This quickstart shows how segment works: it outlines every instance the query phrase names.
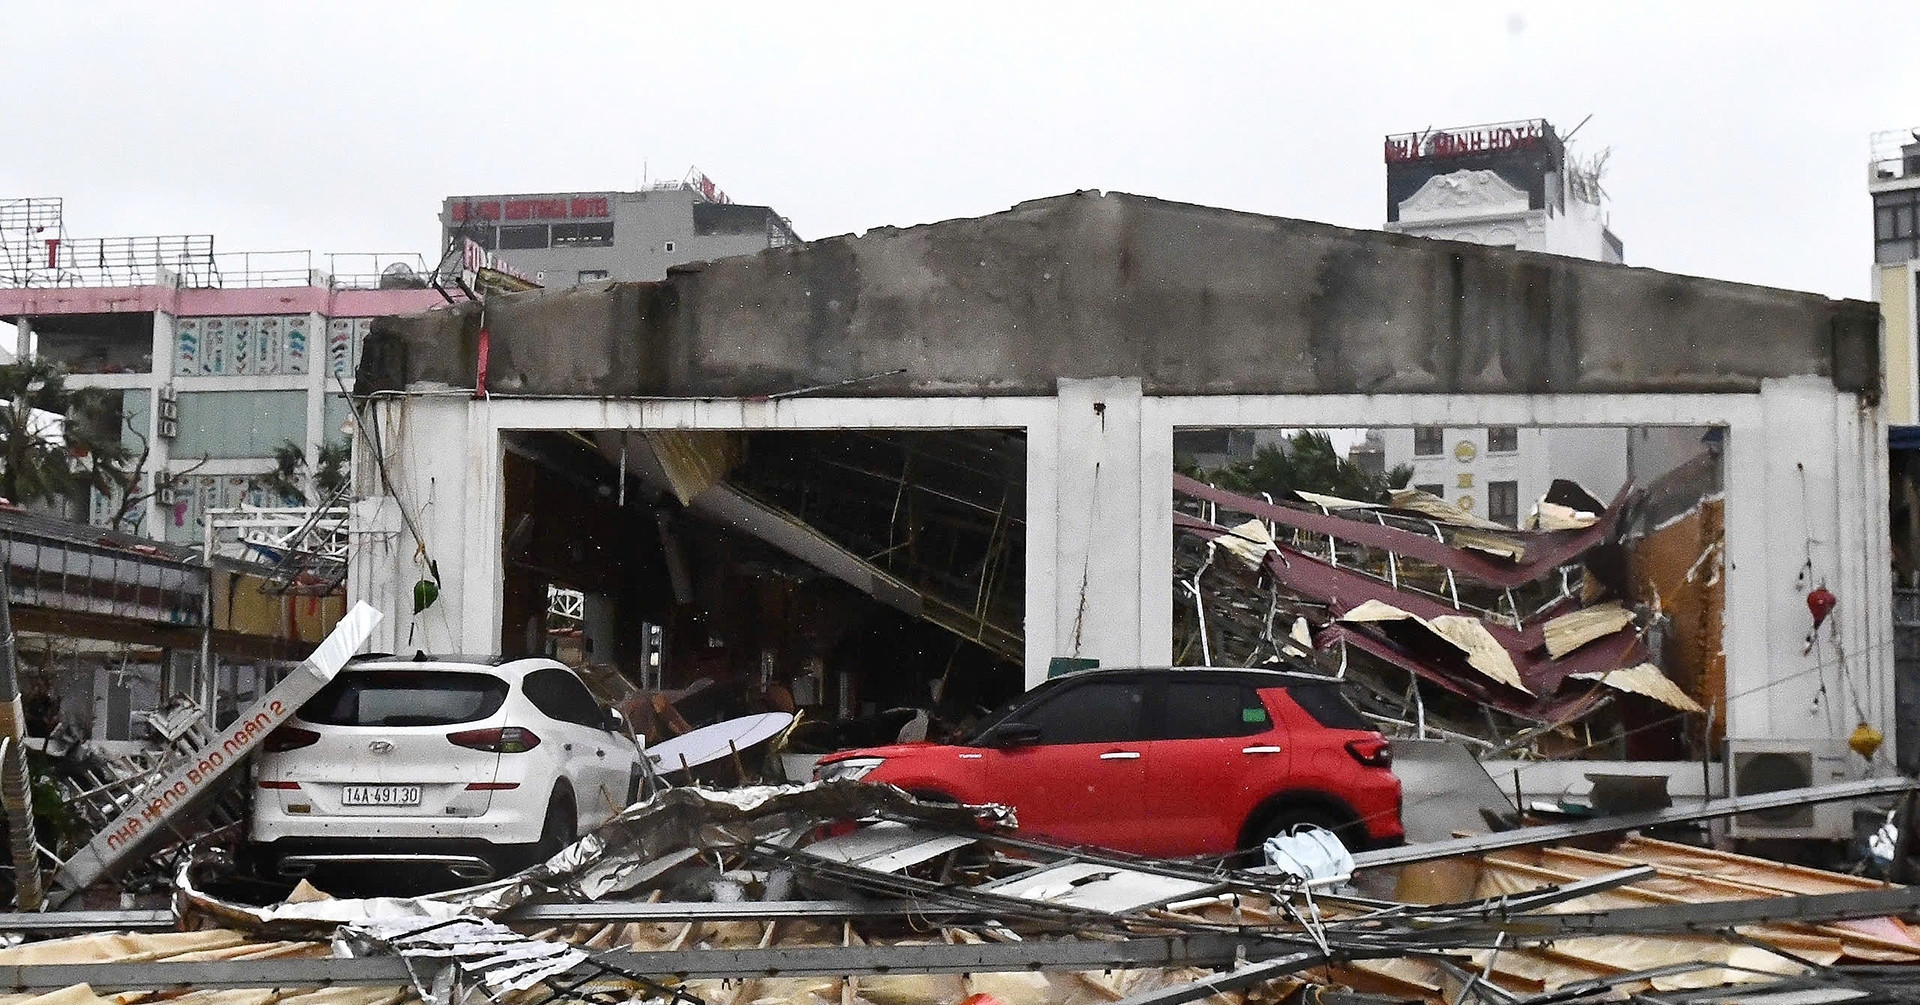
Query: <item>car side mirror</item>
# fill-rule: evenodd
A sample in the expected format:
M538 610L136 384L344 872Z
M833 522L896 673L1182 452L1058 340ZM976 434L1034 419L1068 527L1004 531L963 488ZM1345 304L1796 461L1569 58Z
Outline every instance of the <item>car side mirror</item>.
M1031 723L1009 722L994 729L991 738L991 745L996 747L1011 748L1036 745L1041 741L1042 735L1040 727Z
M607 723L605 727L606 731L618 734L623 734L627 732L627 724L624 716L619 710L608 708L607 713Z

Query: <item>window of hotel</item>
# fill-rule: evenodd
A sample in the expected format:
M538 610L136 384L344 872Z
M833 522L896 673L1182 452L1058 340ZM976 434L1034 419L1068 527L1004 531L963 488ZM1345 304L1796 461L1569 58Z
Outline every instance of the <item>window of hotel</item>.
M577 281L581 283L603 281L609 279L609 274L608 270L580 270L577 277Z
M1920 258L1920 188L1877 193L1873 196L1875 208L1874 221L1876 261L1882 263L1898 263Z
M1518 451L1518 428L1513 426L1494 426L1488 428L1488 451L1492 453L1513 452Z
M1428 484L1419 484L1414 486L1415 490L1436 496L1443 496L1444 492L1444 485L1437 483L1430 483Z
M1511 526L1518 526L1518 487L1516 481L1492 481L1487 484L1487 492L1488 518L1493 521Z
M613 223L609 222L554 224L551 229L551 240L554 247L611 246L614 239Z
M1414 428L1414 455L1419 456L1434 456L1442 454L1444 450L1444 427L1423 426Z
M546 248L550 246L549 226L545 224L525 225L504 226L499 229L499 248L503 250L530 249Z

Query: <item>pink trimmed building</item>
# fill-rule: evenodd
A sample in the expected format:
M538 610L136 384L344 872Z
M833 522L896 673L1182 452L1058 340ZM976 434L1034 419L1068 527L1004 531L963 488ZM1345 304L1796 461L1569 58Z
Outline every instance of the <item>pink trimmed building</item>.
M20 351L60 360L73 374L69 384L119 391L128 444L136 453L148 442L147 486L158 472L179 473L197 464L190 477L149 501L134 518L138 532L171 541L198 542L203 538L202 513L215 508L279 504L251 486L255 477L274 468L273 449L287 441L303 444L312 471L322 444L350 439L345 391L351 386L362 342L374 317L425 310L446 303L439 291L418 288L417 257L398 258L410 268L392 269L396 257L355 256L373 266L371 274L353 275L312 268L307 253L220 257L218 269L207 237L204 255L124 269L90 267L113 256L115 239L36 249L48 257L27 274L0 277L0 318L18 327ZM95 497L91 516L100 523L118 508L118 500Z

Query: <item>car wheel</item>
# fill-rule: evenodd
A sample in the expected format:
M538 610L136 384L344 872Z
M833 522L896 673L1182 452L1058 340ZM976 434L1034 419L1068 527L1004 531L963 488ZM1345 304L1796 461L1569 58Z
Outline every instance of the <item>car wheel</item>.
M534 854L536 863L545 861L573 843L577 836L577 815L573 798L570 792L564 789L556 789L549 802L540 839L535 846Z

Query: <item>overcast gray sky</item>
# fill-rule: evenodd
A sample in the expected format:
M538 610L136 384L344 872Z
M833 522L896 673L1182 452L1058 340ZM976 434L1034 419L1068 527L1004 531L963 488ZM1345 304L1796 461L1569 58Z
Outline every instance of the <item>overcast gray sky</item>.
M1870 132L1920 124L1920 8L1912 4L1644 3L1251 4L881 3L364 3L96 4L63 0L0 0L8 76L0 196L63 195L73 237L213 232L218 250L435 251L438 200L455 193L625 188L700 166L738 201L774 205L807 238L993 212L1030 198L1095 187L1366 228L1383 220L1383 133L1544 115L1563 131L1593 114L1575 142L1586 152L1609 146L1613 224L1635 265L1840 295L1867 296L1871 229L1864 177Z

